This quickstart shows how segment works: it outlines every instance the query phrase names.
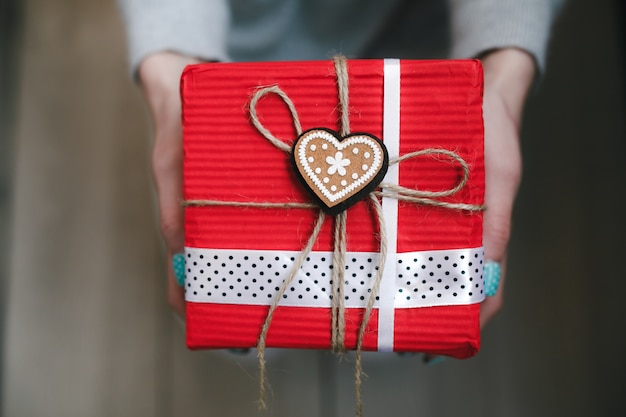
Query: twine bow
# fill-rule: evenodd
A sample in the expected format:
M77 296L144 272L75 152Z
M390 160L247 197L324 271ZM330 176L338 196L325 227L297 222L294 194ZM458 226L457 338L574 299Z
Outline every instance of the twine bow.
M418 204L474 212L483 211L485 207L480 205L442 201L441 198L452 196L465 187L469 177L469 166L457 153L443 149L428 148L390 159L389 165L397 164L408 159L428 155L445 157L462 167L463 176L454 187L448 190L434 191L411 189L396 184L380 183L381 190L371 191L367 198L374 209L379 226L380 257L371 291L358 333L355 364L355 383L356 415L362 417L361 385L362 381L362 351L364 335L380 288L387 252L387 238L384 217L379 197L387 197ZM344 291L344 283L346 244L346 230L347 210L335 215L331 305L331 345L334 352L339 353L345 352ZM266 397L265 355L266 339L274 313L280 301L311 251L326 218L326 214L320 210L312 232L289 274L275 296L262 327L257 345L260 377L259 408L266 409L265 395ZM295 106L287 94L275 85L258 89L251 98L249 108L251 122L260 134L277 148L287 153L292 153L292 147L272 134L259 120L256 108L260 99L269 94L274 94L281 98L289 110L298 137L302 134L302 128ZM347 59L338 55L334 60L341 117L341 136L350 135L348 80ZM292 209L297 208L318 208L317 204L302 202L239 202L208 200L185 200L183 206L221 206Z

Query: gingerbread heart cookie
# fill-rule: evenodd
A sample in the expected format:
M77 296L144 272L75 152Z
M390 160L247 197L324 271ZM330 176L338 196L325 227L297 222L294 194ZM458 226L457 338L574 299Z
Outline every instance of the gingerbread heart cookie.
M293 146L292 161L303 184L319 202L324 210L331 215L337 214L353 205L378 186L387 172L388 162L388 155L385 147L379 139L367 133L357 133L342 137L338 133L328 129L320 128L314 128L306 131L299 136Z

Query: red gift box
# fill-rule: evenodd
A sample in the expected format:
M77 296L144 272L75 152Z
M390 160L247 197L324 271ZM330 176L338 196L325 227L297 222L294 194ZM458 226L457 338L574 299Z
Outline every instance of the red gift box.
M251 122L250 97L261 87L278 86L292 102L303 130L318 128L340 130L337 77L332 60L311 62L204 64L187 67L182 78L184 149L184 200L208 201L212 204L189 204L185 209L185 237L187 321L187 341L189 348L240 348L256 346L270 306L310 237L319 211L308 207L258 207L249 204L312 202L311 196L298 179L288 154L268 141ZM392 240L376 302L363 337L363 349L430 352L462 358L475 354L479 346L479 308L483 295L482 213L383 197L384 219ZM391 158L426 149L445 149L461 157L470 169L466 184L456 193L433 198L444 203L482 205L484 192L482 97L482 70L478 61L351 60L347 61L350 131L367 132L383 140ZM267 334L267 347L331 348L331 293L334 218L328 216L306 259L279 301ZM364 200L347 209L344 300L345 306L345 348L355 349L358 333L379 260L379 225L370 201ZM437 191L455 188L463 174L460 164L437 152L416 157L391 165L384 183L390 179L409 189ZM271 134L290 145L298 135L292 115L282 98L268 93L255 105L259 121Z

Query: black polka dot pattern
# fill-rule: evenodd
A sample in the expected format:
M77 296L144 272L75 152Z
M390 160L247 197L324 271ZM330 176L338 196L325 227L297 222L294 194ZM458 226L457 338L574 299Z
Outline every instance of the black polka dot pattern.
M224 250L185 248L185 298L191 302L202 302L265 305L270 304L293 268L300 253L295 252ZM394 307L399 308L470 304L484 300L483 275L483 248L405 253L396 254L396 274L386 274L382 285L394 285ZM312 252L307 258L280 301L280 306L329 307L332 302L332 252ZM346 255L343 298L346 307L365 307L376 275L379 260L377 253L350 253Z

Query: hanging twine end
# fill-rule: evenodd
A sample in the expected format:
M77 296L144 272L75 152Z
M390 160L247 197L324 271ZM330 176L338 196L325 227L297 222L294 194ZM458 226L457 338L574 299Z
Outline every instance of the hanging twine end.
M332 352L338 356L344 356L346 353L347 352L345 346L341 345L337 346L333 346L332 351Z

